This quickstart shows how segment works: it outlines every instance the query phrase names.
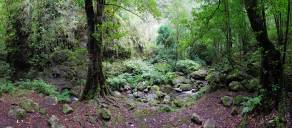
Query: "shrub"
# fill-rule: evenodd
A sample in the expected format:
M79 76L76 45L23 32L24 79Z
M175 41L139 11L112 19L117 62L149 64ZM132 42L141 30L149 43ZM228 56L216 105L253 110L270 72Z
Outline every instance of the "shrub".
M34 81L28 80L23 80L25 81L20 81L15 84L21 89L33 90L39 93L41 93L45 95L53 96L57 97L58 101L62 102L66 102L70 101L70 92L67 90L66 90L62 92L58 92L55 86L51 85L47 83L42 80L32 80Z
M257 96L253 98L251 98L247 101L242 103L243 107L242 112L242 114L246 114L253 111L254 109L260 105L262 100L262 96Z
M42 80L32 80L34 81L28 80L23 80L25 81L20 81L15 84L18 85L21 89L25 89L37 91L39 93L41 93L47 95L53 95L55 96L59 93L57 92L55 87L49 84L48 84Z
M0 84L0 95L2 95L4 93L13 93L11 92L15 91L15 86L10 82L4 82Z
M127 80L122 77L124 76L120 75L119 76L111 78L108 78L107 81L108 85L109 84L112 89L117 90L121 88L122 87L127 84Z
M11 70L9 64L4 61L1 61L0 59L0 81L2 79L6 79L10 77L11 73Z
M179 60L176 65L176 69L179 71L186 73L190 73L197 70L201 67L201 64L195 61L189 60Z

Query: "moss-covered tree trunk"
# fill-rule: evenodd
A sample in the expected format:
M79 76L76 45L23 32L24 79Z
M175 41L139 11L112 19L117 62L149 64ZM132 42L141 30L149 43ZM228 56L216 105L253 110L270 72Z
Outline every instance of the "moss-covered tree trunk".
M281 83L282 69L281 56L280 51L276 49L273 43L269 40L267 30L264 9L260 7L259 2L259 0L245 0L245 6L251 26L256 35L256 38L262 50L261 75L261 83L266 90L267 92L264 102L269 102L270 100L278 102L281 90Z
M105 5L104 0L98 0L97 3L97 12L95 16L94 8L92 0L85 0L85 9L87 18L88 30L88 35L89 35L87 47L88 48L89 58L90 61L88 66L88 70L87 79L85 87L83 91L82 98L80 99L85 100L94 98L97 94L98 88L99 85L100 89L99 87L100 90L99 95L104 96L108 94L108 90L105 86L105 79L102 68L102 48L101 50L102 44L102 33L98 26L102 25L103 21L104 3ZM96 36L93 35L97 32Z

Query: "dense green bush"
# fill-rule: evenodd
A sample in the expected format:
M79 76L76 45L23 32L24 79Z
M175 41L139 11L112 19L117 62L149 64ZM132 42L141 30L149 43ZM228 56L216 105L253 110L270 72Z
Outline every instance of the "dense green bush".
M242 112L242 114L246 114L253 111L254 109L260 105L261 105L262 100L262 96L257 96L253 98L251 98L247 101L242 103L243 107Z
M191 60L179 60L176 65L176 70L186 73L192 73L190 72L195 71L197 70L202 66L199 62Z
M11 93L15 90L15 86L10 82L2 82L0 85L0 95L2 95L4 93Z
M25 81L20 81L16 83L15 83L19 89L22 89L33 90L39 93L50 96L54 96L58 98L58 101L65 102L69 101L70 99L70 93L68 91L58 92L55 86L51 85L47 83L42 80L32 80L34 81L28 80L23 80Z

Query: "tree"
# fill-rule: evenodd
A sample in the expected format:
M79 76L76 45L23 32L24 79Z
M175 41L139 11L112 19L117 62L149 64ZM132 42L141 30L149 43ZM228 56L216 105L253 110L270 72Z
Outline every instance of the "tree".
M253 31L255 32L257 41L258 41L261 48L262 61L261 62L261 83L266 90L267 91L266 98L272 99L276 101L276 105L279 99L281 89L279 88L281 84L282 67L281 56L280 51L276 49L274 45L270 40L268 36L266 24L265 13L264 7L259 5L259 0L245 0L245 6L251 26ZM270 100L263 100L267 102Z
M97 10L96 14L95 14L92 0L85 0L85 10L87 18L88 30L88 42L87 46L89 55L89 59L90 61L88 67L87 81L85 87L83 91L82 98L80 99L85 100L90 99L94 97L97 93L98 86L99 84L100 90L99 94L104 97L104 96L108 94L108 90L105 86L105 79L102 68L102 58L101 54L102 40L102 34L100 31L99 27L102 25L104 16L104 10L105 0L97 0ZM97 32L96 36L93 35ZM98 25L97 27L95 26Z

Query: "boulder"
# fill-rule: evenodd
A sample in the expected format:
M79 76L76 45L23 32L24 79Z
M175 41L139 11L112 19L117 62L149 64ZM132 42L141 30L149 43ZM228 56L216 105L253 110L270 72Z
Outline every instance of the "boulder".
M172 102L173 106L180 108L184 106L184 104L182 100L176 100L178 99L175 100Z
M49 119L48 121L50 128L65 128L65 126L64 126L60 123L58 118L56 117L58 116L52 115Z
M237 81L232 81L229 85L229 89L233 91L238 91L243 90L243 87L241 83Z
M100 112L100 115L103 120L108 121L111 119L111 113L108 109L104 108L102 108Z
M182 91L182 89L180 88L174 88L174 89L176 92L181 93Z
M154 85L150 87L151 92L155 92L160 91L160 87L156 85Z
M49 105L54 105L58 104L58 100L57 97L51 96L46 96L44 99L46 104Z
M171 97L168 95L166 95L163 100L162 102L165 103L165 104L170 103Z
M113 96L117 97L121 97L123 95L121 93L117 91L113 91Z
M196 79L204 80L206 78L207 74L208 73L206 69L201 69L197 71L191 73L190 76L191 78Z
M189 91L193 89L193 86L190 84L179 84L178 87L183 91Z
M143 93L139 91L135 92L134 91L133 96L136 98L141 98L143 95Z
M11 106L13 107L9 110L8 115L15 118L19 119L23 119L26 115L27 114L26 111L18 106Z
M260 83L259 79L254 78L254 79L249 80L249 81L246 85L245 83L245 88L249 90L250 91L255 91L260 88Z
M172 80L172 84L174 85L183 84L187 84L191 82L190 80L185 78L186 77L180 76L178 76Z
M202 123L201 117L196 113L193 113L191 117L191 121L196 124L201 125Z
M63 111L64 114L69 114L73 112L73 108L69 105L68 104L64 104L63 107L62 111Z
M225 96L221 97L221 101L222 103L225 107L230 107L231 106L233 102L233 98L229 96Z
M145 96L145 97L148 101L149 102L158 98L158 96L154 93L152 93Z
M212 119L207 119L204 124L203 128L216 128L216 121Z
M38 112L40 108L38 103L37 103L30 99L25 99L21 101L19 105L21 105L19 106L28 112Z

